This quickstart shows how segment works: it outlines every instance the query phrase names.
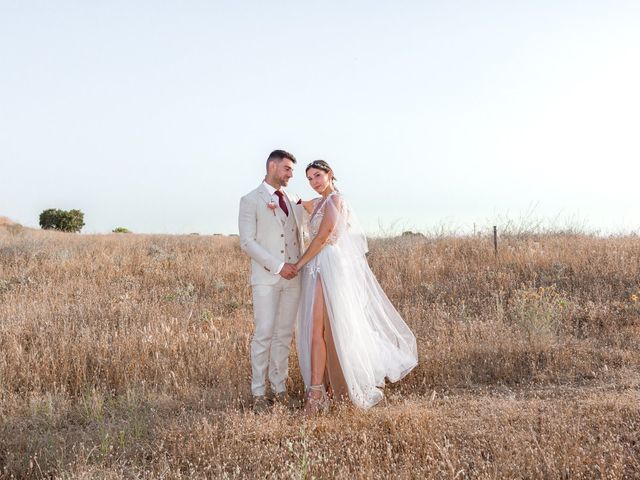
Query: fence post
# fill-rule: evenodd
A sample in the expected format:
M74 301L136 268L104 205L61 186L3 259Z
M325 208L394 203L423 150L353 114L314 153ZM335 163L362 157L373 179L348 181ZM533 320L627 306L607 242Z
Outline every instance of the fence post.
M497 226L493 226L493 233L494 249L494 253L497 258L498 252L497 233Z

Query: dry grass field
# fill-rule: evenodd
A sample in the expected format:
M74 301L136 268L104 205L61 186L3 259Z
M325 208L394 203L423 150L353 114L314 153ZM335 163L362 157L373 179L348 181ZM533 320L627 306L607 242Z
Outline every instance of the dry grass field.
M499 255L495 259L489 237L402 237L371 240L369 262L387 293L418 337L420 364L406 379L387 388L386 402L366 412L343 406L310 420L279 408L267 415L255 416L250 411L248 347L253 326L247 257L240 251L237 238L220 236L78 235L31 230L7 223L0 227L0 478L424 478L447 479L528 478L640 478L640 238L633 236L604 238L574 233L503 235ZM289 390L300 392L302 385L293 351Z

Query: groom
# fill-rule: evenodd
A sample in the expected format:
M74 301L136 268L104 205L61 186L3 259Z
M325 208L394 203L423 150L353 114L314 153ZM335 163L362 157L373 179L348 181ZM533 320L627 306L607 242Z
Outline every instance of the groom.
M266 161L266 178L257 188L241 198L239 210L239 232L241 249L251 257L251 283L252 287L255 329L251 345L253 411L259 413L269 410L270 402L266 395L267 371L274 402L293 408L299 406L299 402L288 395L285 384L288 374L288 357L294 329L300 291L300 283L295 266L301 254L302 244L302 207L297 197L289 194L283 190L292 176L296 158L285 150L274 150Z

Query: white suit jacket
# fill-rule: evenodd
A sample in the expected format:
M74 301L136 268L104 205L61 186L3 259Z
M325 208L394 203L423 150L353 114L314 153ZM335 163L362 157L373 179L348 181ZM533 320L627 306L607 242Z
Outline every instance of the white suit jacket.
M276 283L280 277L276 272L279 266L286 261L282 253L285 249L285 235L283 223L278 216L267 206L273 200L263 183L259 187L242 197L240 201L238 222L239 228L240 246L251 258L251 285L270 285ZM304 209L302 205L297 205L298 197L283 190L289 201L294 219L297 226L297 238L301 255L304 247L303 241Z

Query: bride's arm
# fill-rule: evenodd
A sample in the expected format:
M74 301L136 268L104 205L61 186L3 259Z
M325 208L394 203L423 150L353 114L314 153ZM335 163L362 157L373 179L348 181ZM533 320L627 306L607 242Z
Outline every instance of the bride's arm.
M327 209L319 227L318 233L300 259L295 265L298 271L302 268L319 253L326 244L335 227L338 217L335 211L339 211L339 199L334 196L336 205L326 205L320 208L332 207Z

